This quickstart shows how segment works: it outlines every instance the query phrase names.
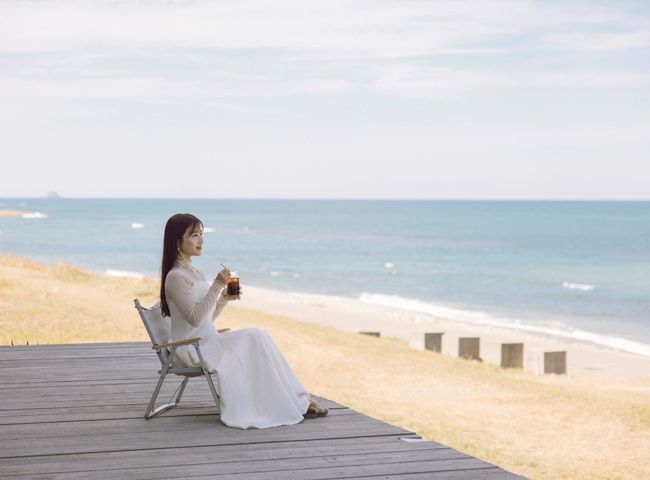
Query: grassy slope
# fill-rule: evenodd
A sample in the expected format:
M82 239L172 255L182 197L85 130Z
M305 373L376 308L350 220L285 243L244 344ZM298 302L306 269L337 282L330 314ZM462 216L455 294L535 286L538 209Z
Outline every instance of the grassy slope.
M533 479L637 479L650 477L650 384L642 381L584 380L561 377L538 377L519 371L506 371L486 365L413 350L400 341L362 336L251 310L229 309L219 320L219 325L233 328L258 327L270 332L307 388L311 391L393 424L400 426ZM113 279L65 265L47 266L0 254L0 344L148 341L132 302L137 296L145 306L155 303L159 284L155 280Z

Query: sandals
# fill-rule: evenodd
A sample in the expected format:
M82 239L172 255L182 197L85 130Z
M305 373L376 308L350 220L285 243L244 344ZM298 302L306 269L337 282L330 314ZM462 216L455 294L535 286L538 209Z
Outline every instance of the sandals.
M311 419L315 418L319 416L325 416L329 414L329 409L320 405L317 400L310 398L310 404L306 413L303 415L305 419Z

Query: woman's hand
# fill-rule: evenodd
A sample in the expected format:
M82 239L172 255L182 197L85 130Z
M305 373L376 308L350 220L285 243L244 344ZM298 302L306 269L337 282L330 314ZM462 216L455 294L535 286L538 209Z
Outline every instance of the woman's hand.
M241 287L240 287L238 295L228 295L227 292L227 288L223 290L223 295L228 301L232 301L239 300L241 299L242 292L243 294Z
M230 280L231 276L231 273L229 269L225 268L221 271L220 271L215 280L222 284L227 285Z

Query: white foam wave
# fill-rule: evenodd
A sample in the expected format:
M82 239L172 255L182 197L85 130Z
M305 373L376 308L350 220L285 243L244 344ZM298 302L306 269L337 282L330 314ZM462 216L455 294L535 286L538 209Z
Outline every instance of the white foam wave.
M570 327L538 325L521 321L522 320L496 316L480 311L472 311L395 296L366 293L362 293L359 299L362 303L391 307L419 313L424 313L449 320L485 326L490 326L516 330L546 336L558 337L570 342L587 342L600 346L628 352L650 357L650 345L619 338L571 328Z
M275 277L279 276L281 274L278 272L272 271L274 272L270 272L270 276Z
M390 269L394 267L394 263L388 262L387 262L383 265L388 269Z
M203 231L205 233L212 233L216 231L216 228L210 227L205 227Z
M595 290L595 286L583 284L579 284L566 282L563 282L562 286L565 288L571 289L575 289L585 291Z
M34 219L48 218L48 215L40 212L26 212L21 215L21 218Z
M133 223L132 222L131 227L135 229L145 228L146 225L142 223Z
M136 272L124 271L109 269L107 269L106 272L107 275L115 277L126 278L143 279L144 275Z

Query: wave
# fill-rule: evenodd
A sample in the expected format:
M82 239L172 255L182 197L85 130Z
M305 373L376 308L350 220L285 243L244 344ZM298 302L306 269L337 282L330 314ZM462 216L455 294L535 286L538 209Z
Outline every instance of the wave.
M21 218L34 219L48 218L48 215L40 212L26 212L21 215Z
M142 274L135 272L115 270L113 269L107 269L106 272L107 275L116 277L125 278L143 279L145 276Z
M565 288L571 289L575 289L585 291L595 290L595 286L582 284L571 283L567 282L563 282L562 286Z
M141 223L132 223L131 226L134 230L135 229L145 228L146 225Z
M481 311L464 310L458 308L424 302L419 300L387 295L366 293L362 293L358 299L363 303L383 306L421 313L429 314L433 316L459 322L510 329L550 337L558 337L569 342L581 342L650 357L650 345L607 335L603 335L583 330L575 329L567 325L546 326L529 323L521 320L495 316Z

